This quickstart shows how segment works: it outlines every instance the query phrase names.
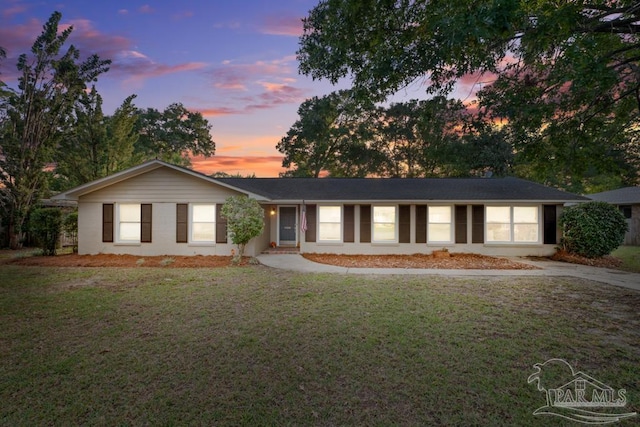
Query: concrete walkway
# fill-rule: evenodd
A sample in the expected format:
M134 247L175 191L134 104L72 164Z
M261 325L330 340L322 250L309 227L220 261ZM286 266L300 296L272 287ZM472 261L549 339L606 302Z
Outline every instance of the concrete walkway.
M514 277L531 276L556 277L575 277L640 291L640 274L626 272L618 270L552 261L534 261L518 258L513 260L530 264L540 268L536 270L492 270L436 269L368 268L352 268L335 266L317 263L310 261L298 254L262 254L257 257L261 264L269 267L299 272L318 273L361 274L373 275L390 274L417 275L429 275L459 277L488 276L510 276Z

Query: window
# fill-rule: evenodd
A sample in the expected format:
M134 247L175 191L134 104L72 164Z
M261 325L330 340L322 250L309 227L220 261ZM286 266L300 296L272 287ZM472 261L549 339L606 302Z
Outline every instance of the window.
M514 242L538 242L538 232L539 228L538 223L538 208L534 206L517 207L517 206L513 208L513 217L514 229L513 238Z
M628 219L632 218L632 206L630 205L620 205L619 208L620 211L626 219Z
M535 243L539 241L539 208L535 206L486 206L486 242Z
M141 238L141 204L118 204L118 211L117 209L118 218L117 222L118 228L117 237L118 235L118 242L140 242Z
M215 243L216 217L216 208L215 204L194 204L189 206L191 207L191 242L198 243Z
M436 242L451 242L452 228L452 210L450 206L428 206L428 228L427 235L429 243Z
M342 228L342 210L340 206L318 206L318 237L319 241L338 242L342 240L341 232Z
M397 217L396 206L373 206L373 227L373 241L376 242L388 243L393 242L397 242Z
M487 242L509 242L511 239L510 235L511 231L510 207L506 206L488 206L486 209L486 222L487 234L486 238Z

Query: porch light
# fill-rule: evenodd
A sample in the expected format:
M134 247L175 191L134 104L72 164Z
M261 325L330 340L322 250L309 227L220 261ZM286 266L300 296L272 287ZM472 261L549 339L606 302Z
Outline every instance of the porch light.
M275 207L271 207L270 214L272 216L274 216L276 213Z

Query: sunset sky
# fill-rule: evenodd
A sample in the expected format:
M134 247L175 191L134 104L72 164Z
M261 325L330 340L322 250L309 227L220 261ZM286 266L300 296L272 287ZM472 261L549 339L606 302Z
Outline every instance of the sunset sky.
M100 77L97 88L104 100L104 113L111 114L130 94L137 94L135 105L140 108L154 108L162 110L173 102L181 102L190 110L200 111L212 126L211 134L216 144L216 155L208 159L193 159L194 169L206 173L221 171L229 173L254 174L260 177L276 176L283 170L281 166L282 155L274 148L296 120L298 106L307 98L324 95L347 86L333 87L327 82L315 81L299 74L295 55L302 30L301 19L317 4L317 0L256 0L108 1L71 0L47 1L0 0L0 44L7 52L7 59L0 63L1 78L11 86L15 83L15 58L28 51L53 11L61 11L63 25L73 25L74 29L70 41L84 54L97 53L101 58L113 60L110 71ZM423 91L418 87L406 89L403 95L408 99L423 97ZM460 93L468 92L469 88L461 87Z

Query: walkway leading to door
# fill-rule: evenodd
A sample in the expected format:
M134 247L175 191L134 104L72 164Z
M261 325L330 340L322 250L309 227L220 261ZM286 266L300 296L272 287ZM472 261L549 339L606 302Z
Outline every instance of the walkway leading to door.
M459 277L478 276L510 276L515 277L530 276L553 277L575 277L640 291L640 274L610 269L552 261L533 261L525 259L517 258L518 262L528 263L537 266L539 270L471 270L457 269L453 270L437 269L407 269L385 268L349 268L316 263L308 260L302 256L295 254L262 254L257 257L261 264L269 267L299 272L318 273L363 274L378 274L429 275Z

